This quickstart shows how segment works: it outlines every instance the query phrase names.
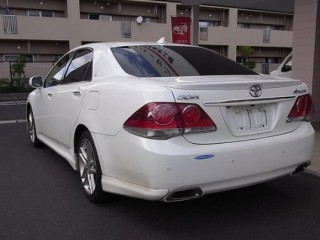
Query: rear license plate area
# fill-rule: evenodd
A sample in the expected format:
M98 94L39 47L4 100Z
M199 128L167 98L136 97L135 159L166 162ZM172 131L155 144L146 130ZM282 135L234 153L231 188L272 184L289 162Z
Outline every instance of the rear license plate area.
M227 107L226 112L226 122L230 130L234 135L239 136L263 133L267 132L271 130L272 120L272 106L268 105L256 105L252 106L239 106Z

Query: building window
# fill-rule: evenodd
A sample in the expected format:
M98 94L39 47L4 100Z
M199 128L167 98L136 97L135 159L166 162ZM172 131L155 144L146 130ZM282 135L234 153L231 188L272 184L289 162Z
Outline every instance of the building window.
M39 10L28 10L28 16L43 17L54 17L54 13L53 11L41 10L43 11Z
M238 23L238 27L241 28L250 28L250 24L246 23Z
M89 19L94 20L110 21L112 21L112 16L110 15L105 15L93 14L89 14L88 17Z
M122 29L122 37L125 38L131 38L131 22L123 22L121 23Z
M145 17L143 18L143 22L148 23L158 23L158 19L157 18Z
M112 16L110 15L100 15L100 20L105 21L112 21Z
M89 14L88 18L91 20L100 20L100 15L98 14Z
M263 43L269 43L270 41L270 29L264 29L263 32Z
M19 56L20 55L4 55L3 58L4 62L13 62L17 60ZM26 57L26 62L33 62L33 55L29 54L25 55L22 56Z
M28 10L28 16L33 16L40 17L41 15L41 11L33 10Z
M200 34L200 40L204 41L208 41L208 27L209 23L207 22L199 22Z
M54 17L54 12L52 11L41 11L42 17Z
M18 57L18 55L4 55L3 58L4 62L14 62Z

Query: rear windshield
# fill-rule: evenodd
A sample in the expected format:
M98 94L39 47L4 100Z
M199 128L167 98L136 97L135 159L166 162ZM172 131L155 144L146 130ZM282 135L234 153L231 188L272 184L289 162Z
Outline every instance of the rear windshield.
M182 76L218 75L256 75L257 73L243 66L208 49L190 46L170 46L148 45L139 45L135 46L130 46L113 48L111 49L116 59L125 72L131 75L139 77L159 77Z

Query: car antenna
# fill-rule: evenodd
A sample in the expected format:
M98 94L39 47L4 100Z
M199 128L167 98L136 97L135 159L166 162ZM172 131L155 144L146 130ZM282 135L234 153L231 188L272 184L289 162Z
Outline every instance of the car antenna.
M161 37L157 42L158 44L162 44L167 43L165 41L165 37Z

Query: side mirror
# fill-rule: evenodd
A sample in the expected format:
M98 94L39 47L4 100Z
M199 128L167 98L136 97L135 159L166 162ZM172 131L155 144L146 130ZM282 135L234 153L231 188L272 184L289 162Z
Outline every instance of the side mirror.
M284 65L281 70L281 72L288 72L292 70L292 66L290 65Z
M29 81L29 86L33 88L38 88L42 87L43 83L43 77L41 76L34 76L30 78Z

